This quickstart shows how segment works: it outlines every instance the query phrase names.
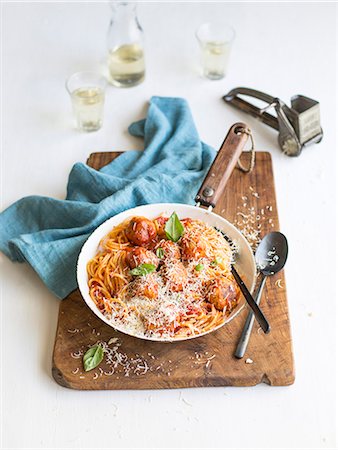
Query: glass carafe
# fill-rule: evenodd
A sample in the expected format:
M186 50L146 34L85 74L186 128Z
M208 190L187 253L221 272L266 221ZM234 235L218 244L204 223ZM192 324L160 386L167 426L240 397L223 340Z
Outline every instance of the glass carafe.
M111 5L113 13L108 33L108 58L109 80L112 84L118 87L129 87L134 86L142 82L145 76L144 47L144 38L143 31L138 21L136 11L136 3L132 2L126 2L112 1Z

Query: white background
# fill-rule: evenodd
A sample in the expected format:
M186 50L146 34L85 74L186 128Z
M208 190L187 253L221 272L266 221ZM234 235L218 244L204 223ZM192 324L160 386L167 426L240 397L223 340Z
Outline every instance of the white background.
M244 119L253 129L258 149L272 152L281 227L289 239L290 251L286 272L296 367L296 383L290 387L217 388L161 391L79 392L60 388L51 377L51 360L59 302L42 284L31 268L24 264L13 264L1 255L2 292L2 448L199 448L328 448L335 447L335 289L331 280L334 275L332 251L335 237L335 98L337 46L335 42L336 4L206 3L144 3L139 5L139 17L146 34L147 81L135 88L123 90L108 88L104 127L98 132L89 135L73 129L69 99L64 87L65 78L75 71L86 69L100 69L105 58L105 37L110 18L108 3L79 3L2 3L2 167L3 209L22 196L36 194L64 198L68 174L74 162L85 161L91 151L142 149L142 141L128 136L127 125L145 115L147 102L152 95L183 96L189 101L201 139L218 148L232 122ZM221 101L221 96L236 86L252 87L280 97L287 103L293 94L304 94L320 101L322 126L325 134L322 143L305 149L298 159L283 156L277 144L277 133L254 119L230 108ZM208 81L199 76L194 30L202 21L221 19L233 25L237 33L228 76L222 81Z

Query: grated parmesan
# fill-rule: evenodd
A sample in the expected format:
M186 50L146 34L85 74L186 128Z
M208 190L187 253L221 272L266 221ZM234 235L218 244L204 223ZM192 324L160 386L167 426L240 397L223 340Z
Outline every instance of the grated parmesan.
M282 279L278 279L277 281L276 279L275 285L279 287L279 288L283 288L282 283Z
M268 216L273 209L271 205L266 205L265 208L260 208L256 211L255 207L248 204L248 199L250 195L242 195L242 202L243 200L242 206L238 206L239 211L237 212L236 217L234 223L236 226L242 233L247 240L254 252L261 240L261 230L263 222L268 222L271 227L274 228L273 219ZM250 189L251 197L260 198L259 193L254 191L254 189L251 185L249 188Z

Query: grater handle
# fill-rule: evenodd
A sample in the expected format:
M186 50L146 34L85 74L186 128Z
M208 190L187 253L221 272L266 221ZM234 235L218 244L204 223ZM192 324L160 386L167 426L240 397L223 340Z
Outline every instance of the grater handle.
M227 92L229 93L222 97L225 102L247 113L260 120L264 123L273 128L279 131L279 126L277 118L266 112L256 106L241 98L237 95L244 95L259 99L271 105L276 102L276 98L269 95L260 91L248 88L243 87L239 87Z

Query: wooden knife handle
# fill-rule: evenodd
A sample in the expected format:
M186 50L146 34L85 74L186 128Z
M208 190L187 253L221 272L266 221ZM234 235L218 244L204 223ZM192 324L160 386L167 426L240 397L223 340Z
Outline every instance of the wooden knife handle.
M211 167L210 168L195 198L196 202L208 207L210 206L215 207L218 200L224 189L226 184L232 173L248 139L248 134L242 131L248 129L247 125L239 122L235 124L231 127L220 148Z

